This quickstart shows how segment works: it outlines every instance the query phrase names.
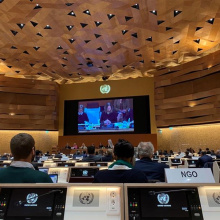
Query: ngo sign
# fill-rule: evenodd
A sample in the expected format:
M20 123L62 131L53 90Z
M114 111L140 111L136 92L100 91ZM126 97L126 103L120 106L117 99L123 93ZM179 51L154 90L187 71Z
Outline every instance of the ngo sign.
M165 169L165 174L167 183L215 183L215 181L212 173L210 168L189 168L191 169L183 168L178 168L176 169Z

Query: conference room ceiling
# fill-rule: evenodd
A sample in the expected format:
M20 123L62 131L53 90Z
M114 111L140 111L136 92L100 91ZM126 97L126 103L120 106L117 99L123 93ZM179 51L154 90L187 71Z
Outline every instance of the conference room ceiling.
M121 0L4 0L0 5L0 74L11 77L47 80L52 80L60 83L89 82L100 81L107 78L114 80L141 77L152 77L158 69L167 68L171 69L176 66L193 60L219 50L220 34L220 0L214 0Z

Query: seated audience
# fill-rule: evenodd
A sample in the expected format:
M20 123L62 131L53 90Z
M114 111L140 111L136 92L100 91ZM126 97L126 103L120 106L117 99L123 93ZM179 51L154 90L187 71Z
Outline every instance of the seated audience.
M11 139L10 146L11 152L14 158L14 160L10 165L9 167L0 170L0 183L52 183L52 181L50 177L45 173L44 172L36 171L31 163L34 158L35 154L35 142L32 136L28 134L24 133L21 133L16 135Z
M82 159L84 160L81 161L88 162L101 161L101 156L99 155L95 155L95 147L94 146L90 146L87 148L88 156Z
M220 158L220 150L217 150L216 153L216 158Z
M62 158L62 156L60 152L57 152L59 153L55 154L54 158L58 158L58 159Z
M113 161L112 149L108 149L105 155L106 156L103 156L101 160L104 162L109 162Z
M193 157L189 155L190 153L191 152L187 151L186 150L184 158L188 158L191 159Z
M114 150L114 156L116 160L116 161L109 166L108 170L102 170L95 174L94 183L144 183L148 182L147 178L143 172L139 170L133 168L132 164L133 162L134 151L134 147L128 142L124 140L119 140L117 144L115 145Z
M209 148L206 148L206 154L211 154L211 152Z
M205 164L205 163L209 162L213 162L213 160L211 156L206 155L206 151L202 151L201 153L201 157L199 158L197 162L196 167L201 168L203 168Z
M48 156L49 158L50 154L48 150L44 155L44 156Z
M138 161L136 161L134 168L138 169L144 172L148 179L149 180L157 180L161 182L165 182L165 174L164 170L165 168L169 168L169 166L163 163L159 163L155 161L152 160L153 155L154 151L154 147L152 143L150 142L140 142L138 146L138 153L140 160Z
M35 155L34 162L38 162L40 160L42 153L40 150L36 150L35 153Z

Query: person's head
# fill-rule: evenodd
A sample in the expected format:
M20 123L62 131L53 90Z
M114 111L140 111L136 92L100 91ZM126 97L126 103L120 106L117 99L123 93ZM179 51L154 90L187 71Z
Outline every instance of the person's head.
M106 156L112 156L112 149L108 149L106 152Z
M189 156L189 151L186 151L185 154L187 156Z
M14 157L14 160L18 161L21 160L26 160L31 162L33 158L35 155L35 142L32 136L26 133L20 133L16 135L11 139L10 146L11 152Z
M146 157L151 158L152 158L154 151L154 147L152 143L150 142L140 142L138 146L138 154L140 158Z
M87 149L88 154L91 155L95 154L95 147L93 146L89 146Z
M201 157L202 156L206 155L206 151L202 151L201 153Z
M134 146L133 148L132 144L125 140L121 139L119 139L119 141L115 144L114 149L114 155L116 160L124 160L128 162L132 163L133 158L134 154Z
M79 113L83 113L84 111L84 106L83 105L79 105L78 110Z
M216 153L216 155L220 155L220 150L217 150Z
M105 107L105 111L106 113L110 113L113 112L113 108L110 102L108 103L106 103Z

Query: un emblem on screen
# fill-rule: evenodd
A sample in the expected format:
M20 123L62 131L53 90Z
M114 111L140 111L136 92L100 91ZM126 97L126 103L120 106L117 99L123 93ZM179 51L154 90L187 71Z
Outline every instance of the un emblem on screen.
M79 196L79 200L81 204L87 205L92 203L94 199L94 194L93 193L85 192L83 194L82 192Z
M220 192L214 192L213 194L213 198L216 203L219 204L220 204Z
M38 194L32 193L31 193L27 195L26 199L27 203L32 204L36 203L38 199Z
M110 85L108 85L104 84L106 85L101 85L100 87L100 91L102 94L106 94L109 93L111 88L110 89Z
M157 198L159 203L164 205L169 203L169 195L164 193L160 193L162 194L158 194Z

